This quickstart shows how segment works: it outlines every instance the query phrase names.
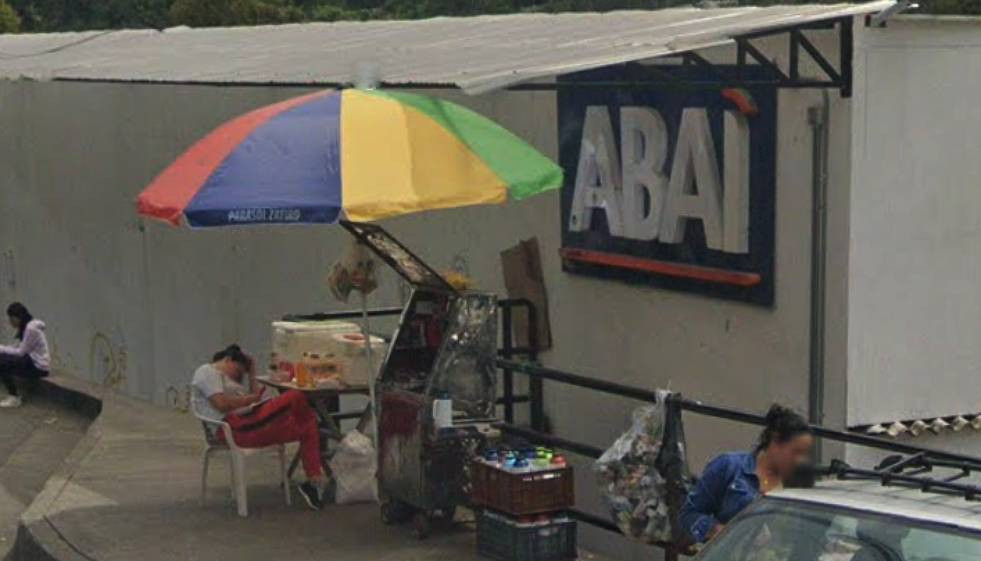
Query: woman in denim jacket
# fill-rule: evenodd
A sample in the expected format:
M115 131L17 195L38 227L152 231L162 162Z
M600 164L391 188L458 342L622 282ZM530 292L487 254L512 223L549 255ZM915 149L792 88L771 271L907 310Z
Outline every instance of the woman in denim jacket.
M797 467L809 461L813 442L812 431L804 418L790 409L774 404L766 414L766 425L753 452L735 452L722 454L711 461L706 467L696 485L688 496L680 514L681 525L698 544L714 538L729 521L762 494L781 488L785 480L792 475Z

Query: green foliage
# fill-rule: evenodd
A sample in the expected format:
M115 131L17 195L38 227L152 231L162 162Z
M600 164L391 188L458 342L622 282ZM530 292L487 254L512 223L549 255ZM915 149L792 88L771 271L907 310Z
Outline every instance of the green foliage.
M20 14L24 31L63 31L87 29L143 28L148 27L160 28L168 25L167 11L171 0L7 0Z
M604 11L616 9L655 9L687 4L693 0L0 0L0 32L18 28L28 31L133 28L162 28L171 25L187 25L196 27L270 24L311 20L324 21L419 18L533 11L557 12L562 11ZM920 0L922 12L942 14L964 14L981 15L981 0ZM839 1L835 0L716 0L723 4L764 4Z
M15 33L20 31L21 21L17 12L8 4L4 0L0 0L0 34L5 33Z
M185 25L196 27L275 24L307 20L307 14L299 7L285 0L175 0L169 10L170 22L174 25Z

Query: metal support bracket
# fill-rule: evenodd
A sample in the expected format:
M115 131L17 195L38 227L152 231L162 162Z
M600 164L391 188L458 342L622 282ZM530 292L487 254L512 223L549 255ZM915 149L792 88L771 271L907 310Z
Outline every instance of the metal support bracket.
M559 81L552 83L527 83L510 86L508 90L517 91L560 90L566 88L633 88L672 87L684 89L717 89L760 86L795 89L809 88L820 89L838 89L843 97L850 97L852 89L853 23L851 16L755 32L735 37L736 50L735 63L725 65L708 60L697 51L682 52L661 58L674 58L680 61L679 67L696 67L706 70L707 79L693 80L672 69L672 65L644 66L645 72L636 79L613 81ZM789 47L786 70L761 51L754 39L785 36ZM831 62L834 58L821 50L805 32L814 30L832 31L837 34L840 54L836 64ZM821 76L802 78L800 70L803 52L821 69ZM766 69L767 78L746 79L753 74L745 71L751 66ZM628 69L639 63L626 63Z

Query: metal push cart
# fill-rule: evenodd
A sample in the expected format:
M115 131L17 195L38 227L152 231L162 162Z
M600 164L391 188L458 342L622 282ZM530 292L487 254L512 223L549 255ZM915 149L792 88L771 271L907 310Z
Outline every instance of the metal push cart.
M423 538L429 534L434 521L451 521L458 505L467 504L469 496L468 468L471 457L485 440L497 433L492 427L496 402L497 298L491 293L460 293L438 274L380 227L366 224L346 223L345 227L362 243L370 248L405 279L412 289L386 356L382 362L375 388L375 400L378 406L378 478L383 522L394 524L412 520L416 537ZM450 398L453 404L453 426L436 429L433 419L434 400Z

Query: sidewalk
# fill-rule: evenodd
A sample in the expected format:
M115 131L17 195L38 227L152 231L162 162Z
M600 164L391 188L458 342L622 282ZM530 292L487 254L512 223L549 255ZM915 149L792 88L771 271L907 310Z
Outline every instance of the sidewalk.
M211 560L234 559L238 561L314 560L349 561L477 561L472 524L464 521L421 542L412 537L409 527L387 527L380 522L377 505L332 506L318 513L309 510L296 494L291 508L284 504L274 457L252 456L248 461L250 518L239 518L232 503L227 463L217 459L212 465L210 495L206 506L199 503L202 443L201 425L189 415L113 394L102 396L102 413L21 518L11 561L128 561ZM56 387L73 386L72 391L97 395L97 390L72 379L51 377Z
M109 393L102 398L102 415L91 424L89 431L23 515L11 560L110 561L219 560L223 559L250 560L413 561L476 561L472 526L459 522L453 530L436 533L426 541L414 540L408 527L386 527L380 522L377 505L333 506L320 512L310 512L295 494L293 507L286 507L277 484L275 459L253 456L248 463L250 518L238 518L231 500L227 462L214 461L208 503L203 506L198 502L203 441L200 425L189 415ZM79 386L77 381L55 378L53 383Z
M21 514L42 489L49 478L84 435L91 419L74 411L66 409L46 398L30 396L22 408L14 410L0 410L0 559L4 558L13 546Z

